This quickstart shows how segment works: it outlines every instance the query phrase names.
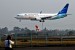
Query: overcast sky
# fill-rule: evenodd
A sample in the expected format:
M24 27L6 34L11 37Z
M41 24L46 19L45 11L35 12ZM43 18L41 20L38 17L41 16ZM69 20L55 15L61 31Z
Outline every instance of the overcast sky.
M50 30L51 29L75 29L75 13L74 15L75 11L75 0L0 0L0 28L7 27L9 28L9 30L13 29L13 27L17 26L21 28L23 28L27 27L32 30L36 28L34 26L37 24L40 28L41 29L42 29L41 25L42 27L42 23L41 23L38 21L36 21L24 20L20 22L16 19L14 18L17 14L22 13L33 13L31 12L35 13L39 13L42 9L43 13L56 13L60 11L58 10L60 10L64 7L66 3L69 3L70 5L68 11L69 14L73 14L71 15L70 15L64 18L56 20L49 20L44 22L44 24L43 28L47 27L46 28Z

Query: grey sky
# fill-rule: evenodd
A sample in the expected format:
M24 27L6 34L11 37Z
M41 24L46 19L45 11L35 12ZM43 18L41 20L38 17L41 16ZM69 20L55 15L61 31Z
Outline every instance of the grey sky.
M75 1L75 0L0 0L0 26L1 28L5 27L9 27L7 28L11 29L15 26L19 26L17 27L23 28L28 27L30 29L35 29L34 25L35 26L36 23L40 28L41 30L42 26L41 28L42 24L40 22L36 21L32 21L28 20L29 21L24 20L21 22L20 23L17 19L13 18L18 14L21 13L25 13L29 12L27 13L31 12L30 13L34 12L35 13L39 13L42 9L43 13L56 13L60 11L58 10L61 10L67 2L68 3L70 4L68 12L68 13L73 15L67 16L66 18L55 20L51 20L53 21L49 20L44 23L44 27L46 27L48 29L75 29L75 24L74 20L75 22L75 17L74 13L75 13L74 9L75 9L74 7L75 3L74 5Z

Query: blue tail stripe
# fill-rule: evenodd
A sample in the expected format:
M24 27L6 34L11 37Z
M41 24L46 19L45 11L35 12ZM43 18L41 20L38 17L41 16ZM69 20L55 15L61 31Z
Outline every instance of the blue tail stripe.
M66 4L62 10L61 11L60 10L58 14L66 14L68 9L69 4Z

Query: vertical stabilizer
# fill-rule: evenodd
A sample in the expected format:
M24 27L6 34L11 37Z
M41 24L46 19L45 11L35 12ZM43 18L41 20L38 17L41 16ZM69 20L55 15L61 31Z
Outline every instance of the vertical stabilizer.
M68 2L61 11L60 10L58 14L66 14L68 10L69 4Z

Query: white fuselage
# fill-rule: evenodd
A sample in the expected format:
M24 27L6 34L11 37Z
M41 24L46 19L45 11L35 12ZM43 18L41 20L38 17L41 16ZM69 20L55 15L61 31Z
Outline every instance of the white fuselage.
M21 13L23 14L18 14L17 17L14 18L18 19L23 20L21 19L27 20L25 19L30 20L37 20L38 21L47 19L55 17L56 14L57 16L57 13L54 14L44 13L39 14L41 13Z

